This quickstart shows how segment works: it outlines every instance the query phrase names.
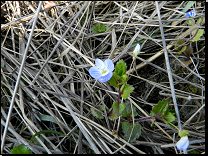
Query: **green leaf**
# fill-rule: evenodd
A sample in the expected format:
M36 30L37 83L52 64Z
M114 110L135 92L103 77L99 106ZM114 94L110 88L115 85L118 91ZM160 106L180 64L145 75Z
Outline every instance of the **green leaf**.
M47 115L43 114L43 115L38 114L38 118L39 116L40 120L45 121L54 122L52 123L58 124L54 118L55 117ZM75 131L78 135L79 134L79 130L76 129ZM68 124L69 127L72 128L74 127ZM63 128L67 130L69 130L64 126Z
M137 123L134 124L134 128L132 132L131 139L130 137L131 131L133 127L133 123L125 122L123 122L122 125L122 130L124 134L125 139L128 141L129 137L130 138L129 142L131 143L133 142L140 137L141 133L141 125Z
M117 64L115 70L115 74L119 75L117 76L121 76L125 74L126 74L127 68L126 63L122 60L120 60Z
M132 117L132 110L133 108L133 112L135 118L138 114L136 110L136 108L133 104L132 107L132 108L131 110L131 105L129 101L126 102L126 107L123 112L122 115L124 117Z
M104 112L102 111L104 111L103 105L100 105L100 111Z
M122 85L123 84L127 81L128 77L125 73L124 75L122 75L121 79L122 77L122 82L117 85Z
M203 34L204 30L205 29L198 29L198 31L195 37L191 40L189 41L195 42L193 41L198 41ZM192 33L192 35L194 35L196 31L197 30L193 30Z
M127 106L123 103L120 103L119 105L118 116L121 115L126 107Z
M15 147L11 150L11 154L32 154L32 153L27 146L23 145L18 145L20 146Z
M187 22L188 25L193 26L195 25L195 20L193 19L189 20Z
M186 41L184 41L180 39L176 42L175 47L176 49L175 50L177 51L181 48L176 48L181 45Z
M181 130L183 131L179 131L179 135L182 139L183 136L186 136L190 134L185 130Z
M167 100L163 99L163 100L158 102L158 104L153 107L151 113L152 116L155 116L155 114L161 114L162 116L163 112L165 112L166 109L165 109L168 104L168 98Z
M183 46L182 49L177 53L180 54L185 51L187 46Z
M200 17L197 21L197 23L195 23L199 26L201 22L202 18Z
M188 154L201 154L199 152L195 151L189 151Z
M40 131L34 134L31 138L29 142L30 145L30 143L33 139L34 138L38 135L41 134L47 133L51 133L60 135L65 136L65 134L63 134L63 133L51 130L44 130Z
M96 26L92 27L92 32L95 34L99 34L98 27L99 29L99 26Z
M167 109L161 117L165 120L169 122L171 122L175 121L175 116L169 111Z
M113 102L112 109L113 109L110 115L109 114L109 119L114 120L115 120L117 115L117 118L120 114L121 115L126 106L124 105L126 104L121 103L120 105L119 103L118 115L115 114L117 114L117 110L118 106L117 102Z
M44 115L39 115L37 116L41 119L39 120L52 122L58 124L56 120L55 120L53 116L46 115L42 114Z
M117 88L119 88L118 84L117 83L117 77L114 73L113 75L109 81L107 82L111 83L109 84Z
M108 32L112 30L108 28L110 28L111 27L106 27L105 30L106 31Z
M98 28L99 33L100 32L104 32L105 31L105 27L103 23L102 22Z
M92 107L90 109L92 114L94 114L92 115L98 118L103 119L105 118L100 114L102 113L96 110Z
M116 102L113 102L112 109L112 111L110 115L109 114L109 119L113 120L116 119L116 116L118 105Z
M128 84L123 84L125 85L122 91L123 91L122 98L125 99L127 98L134 89L134 87L133 86Z

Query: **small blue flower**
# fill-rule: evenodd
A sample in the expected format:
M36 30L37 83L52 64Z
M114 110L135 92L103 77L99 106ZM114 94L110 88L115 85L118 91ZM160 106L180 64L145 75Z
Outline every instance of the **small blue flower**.
M95 64L96 66L91 67L89 70L90 75L94 78L99 80L101 82L106 82L111 79L111 78L113 75L112 71L114 70L114 65L112 61L113 60L107 59L103 62L103 61L97 58L95 60Z
M182 151L187 150L187 149L189 145L189 143L188 136L184 136L176 143L177 149Z
M190 11L186 13L186 18L188 18L190 16L196 16L196 14L194 10Z

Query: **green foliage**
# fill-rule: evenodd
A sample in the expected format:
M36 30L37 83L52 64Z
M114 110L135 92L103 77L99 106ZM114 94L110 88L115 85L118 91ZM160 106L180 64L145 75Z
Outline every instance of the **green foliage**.
M122 75L126 74L127 68L126 63L122 60L120 60L117 64L115 70L115 74L121 77Z
M102 111L103 113L104 109L103 105L100 105L100 111Z
M193 26L195 25L195 20L193 19L189 20L187 22L188 25Z
M198 25L199 27L202 19L201 17L197 20L196 24L195 21L196 20L192 19L187 21L187 24L191 26L195 26L195 24Z
M109 117L109 119L114 120L115 119L120 115L121 115L126 106L124 105L126 104L120 103L119 105L119 109L118 109L118 105L117 102L113 102L112 109L113 109ZM117 108L118 110L118 114L117 113Z
M198 29L196 36L192 39L190 41L194 42L199 40L202 35L203 35L204 31L204 29ZM199 27L202 19L203 18L199 18L196 23L195 25L195 20L193 19L187 21L188 25L193 26L198 25ZM196 30L193 30L191 33L193 36L196 32Z
M170 127L175 128L171 123L174 121L175 121L175 111L173 110L167 109L168 105L168 100L163 99L162 101L158 102L158 104L153 107L151 113L151 115L156 117L156 115L158 115L162 118L164 122L170 126Z
M176 51L181 50L177 53L180 54L186 50L186 46L185 46L178 48L177 47L181 45L186 41L184 41L179 39L176 43L175 46L175 48L177 48ZM181 49L180 50L180 48L181 48Z
M168 109L162 114L164 115L160 116L166 121L171 122L175 121L175 117L172 112Z
M134 89L134 87L133 86L128 84L123 84L125 85L122 91L123 91L122 98L125 99L127 98Z
M18 145L20 146L15 147L11 150L11 154L32 154L32 153L27 146L23 145Z
M38 135L46 133L50 133L57 134L64 136L66 135L64 134L56 131L50 130L44 130L40 131L34 134L31 138L29 142L30 145L30 143L33 139L34 138Z
M55 120L53 116L47 115L43 115L45 114L41 115L38 115L40 119L40 120L45 121L53 122L54 123L58 124L56 120Z
M151 113L152 116L155 116L155 114L160 114L161 115L165 112L167 107L166 107L168 104L168 100L163 99L163 100L158 102L158 104L153 107Z
M49 115L41 114L43 115L38 114L38 118L39 116L40 120L45 121L54 122L52 123L58 124L54 117ZM79 130L76 129L75 131L78 135L79 134ZM68 124L69 127L72 128L74 127ZM64 126L63 128L67 130L69 130ZM41 138L40 137L40 139L41 139ZM73 139L72 138L72 140L73 140Z
M193 41L198 41L203 34L204 30L205 29L198 29L196 36L192 39L189 41L195 42ZM197 30L193 30L191 34L194 35L196 31Z
M132 117L132 110L133 108L133 112L135 118L138 114L136 110L136 108L133 104L132 107L132 108L131 110L131 105L129 101L126 102L126 107L123 112L122 115L124 117Z
M100 32L104 32L105 31L105 27L104 24L101 23L99 27L98 28L99 33Z
M114 73L113 75L109 81L108 82L113 86L117 88L119 88L118 84L117 83L117 77Z
M195 151L189 151L188 154L201 154L199 152Z
M201 22L202 18L200 18L198 19L196 24L199 26Z
M179 133L178 133L181 138L184 136L186 136L190 134L185 130L181 130L183 131L179 131Z
M99 34L98 30L99 26L95 26L93 27L92 28L92 32L95 34Z
M107 31L105 30L110 31L109 27L104 27L106 26L102 23L101 22L99 26L96 26L92 27L92 30L94 34L97 34Z
M100 114L102 113L98 111L91 107L90 109L93 116L98 117L96 118L104 119L104 117Z
M117 85L121 85L125 83L126 83L127 79L128 81L128 77L125 73L123 76L122 74L122 82L121 82Z
M134 124L134 128L132 132L131 139L130 137L131 131L133 127L133 123L125 122L123 122L122 125L122 130L124 134L125 139L128 140L130 138L129 142L131 143L133 142L140 137L141 133L141 125L137 123Z

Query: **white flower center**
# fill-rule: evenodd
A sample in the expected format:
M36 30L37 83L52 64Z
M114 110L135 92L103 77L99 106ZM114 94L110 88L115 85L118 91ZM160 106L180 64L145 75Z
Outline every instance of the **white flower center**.
M108 71L106 67L102 67L104 68L98 68L100 71L102 76L104 76L108 74Z

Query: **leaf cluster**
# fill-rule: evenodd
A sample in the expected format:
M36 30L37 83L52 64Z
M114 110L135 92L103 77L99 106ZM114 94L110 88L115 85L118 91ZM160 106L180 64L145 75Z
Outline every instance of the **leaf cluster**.
M196 29L191 32L192 36L195 35L192 40L191 38L189 41L194 42L200 40L200 37L203 36L204 30L205 29ZM175 50L179 51L178 54L180 54L185 51L187 50L187 46L185 45L179 48L176 47L178 47L184 43L186 41L184 41L180 39L180 40L177 41L175 45L175 48L178 48ZM203 19L199 18L195 24L195 20L193 19L187 21L187 24L191 26L200 26L201 20Z
M97 34L107 31L105 30L110 31L109 27L104 27L106 26L102 23L101 22L99 26L93 26L92 28L92 32L95 34Z
M113 86L116 88L119 88L120 86L120 91L123 99L126 99L134 89L134 87L128 84L127 85L128 76L126 74L127 68L126 63L122 60L120 60L116 65L115 71L113 72L113 76L111 78L108 82Z
M32 153L28 147L24 145L20 145L16 147L15 147L11 150L11 154L32 154Z
M168 100L163 99L163 100L158 102L158 104L153 107L151 112L150 114L155 117L157 118L158 116L162 118L168 125L172 127L171 124L170 124L167 122L173 123L171 122L175 121L175 117L174 114L175 116L174 110L167 109L168 105Z

